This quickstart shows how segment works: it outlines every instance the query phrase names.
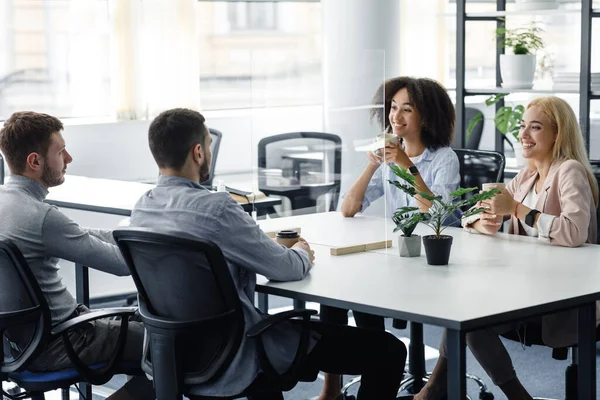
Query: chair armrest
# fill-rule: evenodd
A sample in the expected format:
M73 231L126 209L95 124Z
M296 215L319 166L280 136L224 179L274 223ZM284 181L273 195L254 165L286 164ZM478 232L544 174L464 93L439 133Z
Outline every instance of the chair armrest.
M51 330L51 335L57 335L73 327L82 323L92 321L98 319L116 316L128 316L132 315L137 311L137 307L125 307L121 308L109 308L97 310L82 314L74 318L68 320L55 326Z
M288 320L295 317L301 317L308 318L312 315L316 315L318 311L314 310L300 309L302 310L292 310L279 313L271 316L261 321L248 330L246 337L252 338L260 335L266 330L270 328L275 325Z

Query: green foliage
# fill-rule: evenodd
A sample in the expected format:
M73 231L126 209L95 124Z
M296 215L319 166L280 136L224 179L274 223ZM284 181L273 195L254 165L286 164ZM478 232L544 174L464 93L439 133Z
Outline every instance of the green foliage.
M432 204L427 213L420 212L418 207L402 207L397 209L392 218L396 226L394 232L402 230L405 236L410 236L418 223L421 222L432 228L436 236L439 238L446 227L442 224L458 210L466 206L470 207L480 201L489 199L493 197L500 191L496 188L476 194L467 199L461 199L462 196L477 190L477 187L469 188L460 188L450 194L452 200L448 202L443 200L441 196L435 196L420 190L416 183L416 179L410 172L403 168L396 165L390 165L390 168L394 174L400 178L403 182L391 180L387 180L392 185L413 197L419 195L425 199L431 201ZM479 207L468 210L464 215L466 217L483 212L484 208Z
M525 111L524 106L520 105L514 106L516 107L506 106L500 107L495 114L494 121L496 128L504 135L510 134L517 142L519 141L518 136L524 111ZM485 100L486 106L495 105L506 97L509 94L494 94ZM477 114L470 122L467 131L467 138L468 138L475 126L483 118L482 114Z
M530 55L536 50L542 49L544 46L544 42L540 35L544 31L533 23L530 26L512 29L506 29L505 23L496 30L496 36L500 39L498 45L503 48L508 47L512 48L515 55Z

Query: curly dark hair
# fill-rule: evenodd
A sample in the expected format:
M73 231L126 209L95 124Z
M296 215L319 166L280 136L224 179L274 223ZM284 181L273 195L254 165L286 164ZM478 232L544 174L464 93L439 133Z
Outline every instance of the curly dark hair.
M52 135L63 130L63 125L60 120L55 117L46 114L29 111L14 112L5 122L3 126L0 130L0 149L4 155L12 174L21 174L26 170L27 162L27 158L30 154L35 152L46 158L52 139Z
M378 89L373 98L372 103L376 107L372 108L370 114L371 120L376 119L382 126L382 130L387 131L390 127L389 117L392 99L400 89L406 88L410 99L421 116L422 121L421 140L427 148L435 149L450 146L453 138L455 126L455 109L444 87L435 80L427 78L399 77L385 81ZM380 108L382 99L384 99L384 107Z

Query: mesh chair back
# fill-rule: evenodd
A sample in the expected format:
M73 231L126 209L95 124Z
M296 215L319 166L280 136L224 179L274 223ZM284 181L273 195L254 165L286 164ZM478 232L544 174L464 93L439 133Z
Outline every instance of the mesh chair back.
M461 149L453 149L457 155L459 160L459 168L461 180L460 187L466 188L475 187L481 188L483 183L503 182L505 162L505 158L503 154L493 151ZM465 195L469 198L473 193Z
M153 335L167 335L173 343L172 351L178 354L167 354L168 357L181 357L180 364L187 383L197 384L216 378L228 366L238 350L244 330L244 320L241 303L225 260L219 248L214 244L180 236L164 234L141 228L126 228L113 231L114 236L127 262L139 293L140 312L152 345ZM152 373L152 359L146 359L145 372ZM155 359L154 370L160 361ZM153 350L152 356L157 357Z
M218 156L221 141L222 137L222 133L215 129L209 127L209 133L212 139L210 148L212 156L211 161L209 172L209 179L201 184L207 186L212 186L214 178L215 172L215 168Z
M25 367L44 346L49 335L50 321L50 312L46 301L35 277L17 246L7 240L0 240L0 337L2 341L2 356L0 360L0 371L4 373L13 372Z
M260 141L258 147L259 190L266 194L271 194L289 197L292 204L292 211L315 206L318 197L328 193L331 197L328 206L328 210L335 210L339 194L341 179L341 140L339 136L327 133L313 132L296 132L276 135L265 138Z
M469 149L473 149L475 150L479 148L480 143L484 125L484 120L483 115L481 111L475 108L467 107L465 110L465 123L464 127L465 131L465 142L462 148ZM481 115L481 119L477 122L472 130L470 135L467 138L467 130L470 123L477 115ZM452 147L458 147L456 143L461 132L455 131L454 139Z

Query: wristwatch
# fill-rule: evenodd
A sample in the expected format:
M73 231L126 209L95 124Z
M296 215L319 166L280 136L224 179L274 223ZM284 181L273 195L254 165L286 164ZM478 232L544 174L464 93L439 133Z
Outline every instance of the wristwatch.
M534 225L535 218L536 214L540 214L540 211L533 209L526 215L525 220L525 224L526 224L531 227L535 226Z
M419 173L419 172L416 166L413 165L408 168L408 171L414 176L418 175Z

